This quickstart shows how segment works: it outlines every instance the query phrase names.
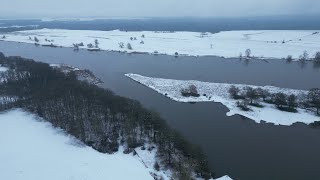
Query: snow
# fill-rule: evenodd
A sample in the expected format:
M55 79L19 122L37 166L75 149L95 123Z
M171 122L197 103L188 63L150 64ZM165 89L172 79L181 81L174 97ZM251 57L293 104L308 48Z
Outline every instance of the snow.
M227 176L224 176L220 178L216 179L217 180L232 180L229 176L225 175Z
M135 151L137 154L137 159L139 159L149 171L152 174L159 178L162 177L163 179L164 180L170 180L172 176L172 172L169 170L160 169L160 171L156 171L154 168L154 164L157 162L157 158L156 156L157 152L157 148L153 148L151 151L147 150L149 148L147 148L144 150L141 149L141 147L139 147L135 149ZM152 146L156 147L155 145L150 145L148 146Z
M212 33L190 32L164 32L142 31L132 31L128 32L116 30L110 31L78 30L50 29L37 29L39 30L18 31L6 34L7 38L3 41L9 41L29 43L34 43L34 40L29 40L29 36L37 36L40 44L44 44L46 39L53 40L56 45L67 47L73 47L73 44L83 42L84 46L79 48L87 48L87 44L91 43L94 44L94 40L98 38L100 50L117 51L132 53L136 52L153 54L156 50L161 54L174 55L177 51L179 55L200 56L205 56L209 55L225 57L239 57L239 53L245 54L245 50L250 48L253 56L260 58L284 58L291 54L296 59L306 50L312 58L320 48L320 35L318 30L270 30L248 31L225 31L214 34ZM132 51L126 48L127 43L131 44L133 48ZM124 43L124 48L119 47L120 42ZM136 37L138 40L130 40L131 37ZM139 43L144 40L144 44ZM141 35L145 35L144 39Z
M44 122L37 117L21 110L13 110L0 115L0 142L1 146L0 151L0 179L23 180L34 180L38 179L55 180L98 180L113 179L126 180L130 179L149 180L153 179L146 168L132 155L126 155L119 152L111 155L99 153L91 148L84 145L79 142L72 137L64 134L62 130L54 129L50 123Z
M298 108L298 112L294 113L281 111L275 108L274 105L261 102L261 105L266 106L262 108L250 107L253 111L243 111L238 108L236 104L237 101L229 97L228 89L233 85L241 89L247 86L254 88L260 87L267 90L271 93L275 93L282 92L286 94L293 94L298 96L307 94L307 91L276 87L272 86L257 86L241 84L230 84L222 83L204 82L192 80L177 80L157 78L147 77L136 74L126 74L126 76L146 86L171 99L180 102L217 102L221 103L226 106L230 110L227 112L227 116L232 116L236 114L242 115L259 123L262 121L268 122L277 125L292 125L293 123L300 122L304 123L309 124L316 121L320 121L320 118L316 116L313 112ZM191 85L195 85L201 97L183 97L180 92L182 88L186 88Z
M9 70L9 68L5 67L4 67L0 65L0 74L1 76L1 73L3 73ZM1 84L5 79L0 76L0 81Z
M11 26L7 26L3 27L5 26L0 26L0 29L4 29L15 28L28 28L29 27L33 28L37 28L40 26L38 25L29 25L23 26L17 25L13 25Z
M2 67L0 64L0 73L3 72L7 71L9 69L6 67Z

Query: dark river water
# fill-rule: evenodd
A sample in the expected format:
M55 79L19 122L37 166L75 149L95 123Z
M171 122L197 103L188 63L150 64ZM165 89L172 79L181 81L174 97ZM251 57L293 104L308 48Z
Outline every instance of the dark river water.
M90 52L83 50L76 52L68 48L54 48L36 47L30 44L0 42L0 51L9 56L21 56L49 63L63 63L83 68L89 69L105 82L102 86L112 90L122 96L138 100L146 107L154 110L160 113L162 117L166 119L169 125L180 132L193 143L200 145L209 157L210 168L219 176L227 174L236 180L311 180L320 179L320 130L313 129L303 124L296 124L292 126L279 126L263 123L259 124L249 119L239 116L226 117L228 109L219 103L200 103L192 104L175 102L125 77L124 73L136 73L148 76L188 80L192 79L204 81L234 83L242 83L258 85L273 85L283 87L302 89L307 89L320 86L320 70L311 63L304 65L297 63L288 64L283 60L257 61L246 62L235 59L224 59L216 57L182 57L176 58L171 56L131 55L113 52Z

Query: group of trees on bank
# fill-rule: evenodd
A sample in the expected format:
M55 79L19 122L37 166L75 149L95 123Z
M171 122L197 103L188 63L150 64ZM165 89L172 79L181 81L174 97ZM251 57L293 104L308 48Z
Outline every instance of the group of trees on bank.
M115 153L121 144L126 147L125 153L134 152L135 148L140 147L150 149L157 147L160 166L170 168L174 173L176 179L193 179L195 175L207 179L211 177L206 156L198 147L189 143L178 133L169 127L163 119L156 113L144 108L139 102L115 95L113 92L85 82L79 81L73 72L66 74L52 68L47 64L24 59L19 57L6 57L0 53L0 62L11 69L1 75L5 81L0 84L0 95L7 97L16 97L15 101L4 103L0 103L0 110L6 110L12 108L22 108L32 112L49 121L55 126L63 129L70 134L97 150L104 153Z
M310 56L308 52L306 51L304 51L299 57L299 61L304 63L305 62L308 60L313 60L314 63L319 64L320 62L320 51L316 52L313 57L310 58ZM293 60L293 59L292 55L288 55L286 58L287 63L288 62L292 62Z
M201 95L198 93L197 87L195 85L191 85L187 88L185 88L181 89L181 95L185 97L191 97L189 96L198 97Z
M267 89L247 87L241 89L233 85L229 89L229 93L232 98L238 100L237 104L240 109L247 111L251 109L247 106L264 107L260 103L261 101L272 104L275 104L278 109L283 111L296 112L296 108L299 107L306 109L310 109L310 110L314 109L317 115L319 115L320 103L320 89L316 88L309 90L308 94L302 94L298 96L294 94L287 94L280 92L274 93L270 93Z

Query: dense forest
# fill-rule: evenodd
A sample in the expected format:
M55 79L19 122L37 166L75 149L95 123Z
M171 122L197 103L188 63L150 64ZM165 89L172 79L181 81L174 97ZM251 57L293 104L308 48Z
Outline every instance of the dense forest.
M118 96L110 91L89 83L78 80L74 72L64 73L56 69L50 67L48 64L37 62L19 57L6 57L0 52L0 65L8 67L8 71L1 73L0 95L3 99L0 104L0 110L3 111L13 108L22 108L28 111L32 112L49 121L55 126L63 129L70 134L102 153L113 153L118 151L120 145L126 147L125 153L134 152L134 148L158 148L158 160L161 167L172 169L175 179L181 179L185 180L197 177L210 178L213 174L209 171L207 158L199 148L189 143L178 133L169 127L163 119L156 113L146 109L138 102L130 99Z

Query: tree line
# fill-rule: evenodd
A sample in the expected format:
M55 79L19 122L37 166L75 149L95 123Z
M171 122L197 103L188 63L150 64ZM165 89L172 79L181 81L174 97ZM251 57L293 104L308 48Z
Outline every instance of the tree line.
M246 111L250 110L249 105L259 107L264 107L260 103L261 101L272 104L275 104L279 110L293 112L297 112L297 106L305 109L314 110L316 115L320 115L319 111L320 107L320 89L316 88L310 89L307 94L302 94L298 96L294 94L286 94L282 92L272 93L267 90L267 89L247 87L241 89L233 85L229 89L229 93L231 98L238 100L237 104L241 109Z

